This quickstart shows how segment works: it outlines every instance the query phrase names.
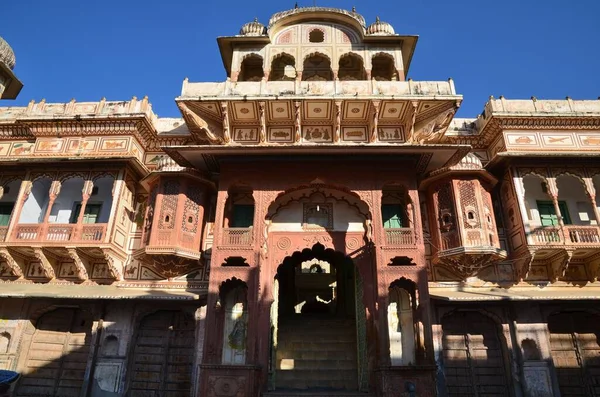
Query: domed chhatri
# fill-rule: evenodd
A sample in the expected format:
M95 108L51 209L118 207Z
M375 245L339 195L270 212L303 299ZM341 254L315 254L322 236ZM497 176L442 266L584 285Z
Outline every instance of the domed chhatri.
M254 21L247 23L243 25L240 31L240 35L249 36L260 36L266 34L266 29L264 25L259 22L257 18L255 18Z
M394 35L395 31L392 25L386 22L382 21L377 17L375 22L368 27L366 33L369 35Z
M14 52L10 45L0 36L0 62L4 63L9 69L13 70L16 62L16 60Z

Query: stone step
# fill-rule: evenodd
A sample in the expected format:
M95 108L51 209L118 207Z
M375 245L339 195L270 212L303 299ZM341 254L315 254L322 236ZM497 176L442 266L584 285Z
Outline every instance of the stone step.
M357 369L342 370L337 368L325 369L311 369L304 369L282 370L277 370L277 380L292 379L302 379L325 380L356 380L357 376Z
M279 360L284 359L311 360L356 360L356 351L353 349L345 349L347 350L331 351L322 351L316 350L312 351L302 350L278 350L275 357Z
M355 392L341 391L282 391L278 390L263 394L263 397L373 397L373 395L366 393Z
M348 390L355 390L357 387L357 370L314 370L277 370L276 375L276 386L292 389L310 389L315 388L319 389Z
M357 370L357 365L356 360L350 359L329 359L325 358L321 359L295 359L283 358L281 359L277 359L277 369L284 370L310 370L308 369L325 370L337 369L340 370Z
M321 345L327 345L331 344L334 345L355 344L356 338L354 334L350 335L318 336L311 337L307 335L289 334L285 335L278 334L278 343L280 346L286 344L295 346L302 345L312 345L316 344Z

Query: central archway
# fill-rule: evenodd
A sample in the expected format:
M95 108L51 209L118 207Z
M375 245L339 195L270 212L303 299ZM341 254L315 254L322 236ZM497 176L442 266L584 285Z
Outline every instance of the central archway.
M352 259L344 254L317 244L286 257L278 267L275 282L276 303L272 311L273 352L271 356L275 388L279 390L311 390L339 391L358 390L364 357L359 346L364 346L364 335L357 326L365 323L360 276Z

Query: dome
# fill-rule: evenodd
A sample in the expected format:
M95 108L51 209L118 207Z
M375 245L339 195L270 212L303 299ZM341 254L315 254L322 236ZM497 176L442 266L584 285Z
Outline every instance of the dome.
M464 157L455 165L449 168L453 170L479 170L483 168L483 166L480 160L474 153L469 153Z
M322 19L323 14L327 14L328 19L333 17L337 20L350 20L359 25L363 29L366 27L365 20L361 14L357 13L354 7L349 11L344 9L327 7L319 7L315 6L311 7L299 7L297 6L291 10L287 10L273 14L269 22L269 31L276 24L283 20L294 17L303 18L314 18L319 15Z
M16 60L14 52L9 44L0 36L0 62L5 64L10 70L14 69L15 64Z
M249 36L260 36L265 34L266 32L265 26L259 22L257 18L255 18L254 21L247 23L243 25L240 31L240 35Z
M367 35L394 35L395 31L391 24L381 21L379 17L377 17L375 22L367 28Z

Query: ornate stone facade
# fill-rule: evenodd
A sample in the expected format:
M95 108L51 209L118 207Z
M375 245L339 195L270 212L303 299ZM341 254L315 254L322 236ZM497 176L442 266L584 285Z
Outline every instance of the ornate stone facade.
M600 212L596 197L600 181L600 101L490 99L477 119L453 118L462 100L452 81L432 82L404 80L417 41L378 19L370 26L357 11L307 6L274 14L266 26L255 20L241 27L240 35L218 39L228 78L224 83L185 82L177 102L182 118L157 118L147 100L58 103L32 102L26 107L0 108L0 367L21 372L15 396L135 396L139 395L236 397L317 395L414 396L596 396L599 390ZM9 48L0 41L0 61L12 67Z

